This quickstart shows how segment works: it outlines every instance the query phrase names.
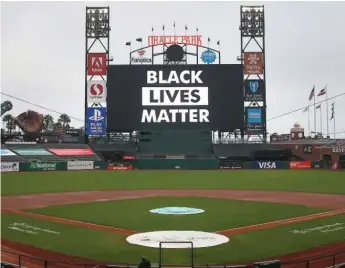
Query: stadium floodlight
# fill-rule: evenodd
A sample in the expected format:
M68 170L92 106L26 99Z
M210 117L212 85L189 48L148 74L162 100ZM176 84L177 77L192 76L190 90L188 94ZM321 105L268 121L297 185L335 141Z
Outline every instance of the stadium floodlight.
M252 37L259 36L263 36L264 34L264 7L262 6L254 7L246 6L248 7L242 6L241 7L241 24L240 28L242 36L248 36Z
M87 7L86 16L86 33L87 37L96 38L104 37L108 37L110 28L109 27L109 8L93 8Z

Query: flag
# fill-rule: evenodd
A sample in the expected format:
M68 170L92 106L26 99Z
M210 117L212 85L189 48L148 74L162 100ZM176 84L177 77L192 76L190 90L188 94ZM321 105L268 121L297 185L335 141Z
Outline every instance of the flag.
M185 24L185 30L188 30L188 28Z
M162 28L163 32L165 29L165 25L163 25Z
M131 42L126 42L125 44L126 46L130 46L131 44Z
M154 32L154 28L152 26L152 32Z
M175 23L174 21L173 27L175 28Z
M137 38L136 41L138 42L142 42L142 38Z
M326 94L326 88L323 88L318 94L317 96L321 96Z
M309 101L313 100L312 99L315 95L315 85L310 93L309 97Z
M198 28L196 28L197 33L198 32Z
M334 103L332 103L332 112L330 120L334 119Z
M303 112L307 112L309 110L309 106L307 106L303 111Z
M217 45L220 45L220 41L219 42L218 40Z
M208 40L209 43L211 41L209 37Z
M317 107L316 105L316 109L317 109L321 108L321 104L320 103Z

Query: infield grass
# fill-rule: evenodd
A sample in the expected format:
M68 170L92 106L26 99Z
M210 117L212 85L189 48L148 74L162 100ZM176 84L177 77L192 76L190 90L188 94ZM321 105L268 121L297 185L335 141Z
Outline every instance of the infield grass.
M122 235L101 231L88 228L84 228L41 220L34 219L16 215L2 214L1 226L2 232L2 238L74 256L78 256L100 261L116 262L136 264L141 255L146 255L153 263L158 262L158 249L149 248L128 244L125 239L126 237ZM229 243L214 247L195 249L194 254L195 260L195 264L227 264L237 262L245 262L249 261L269 258L275 256L291 253L309 248L343 240L345 236L345 228L329 232L313 231L303 234L293 234L292 231L296 229L301 230L311 228L320 227L331 224L337 223L345 225L345 214L337 216L293 224L281 226L269 229L240 234L232 237ZM189 251L185 250L164 249L163 264L190 264ZM25 223L35 227L44 228L60 232L59 234L53 234L37 231L39 234L31 234L9 229L8 227L15 222L18 223Z
M86 171L70 172L66 171L58 172L37 172L27 173L17 172L1 174L2 195L14 195L38 193L67 192L105 190L136 189L227 189L281 191L311 192L320 193L345 194L345 177L343 172L333 172L325 170L247 170L229 171L225 170L207 171L166 171L132 171L128 172L94 171Z
M28 210L30 212L98 224L139 231L172 230L196 230L213 232L232 228L245 226L312 214L327 211L326 209L313 208L300 205L283 204L212 198L190 197L153 197L149 198L132 199L67 205L59 206L53 206L42 208ZM206 211L204 213L189 215L166 215L150 213L150 209L170 206L200 208Z

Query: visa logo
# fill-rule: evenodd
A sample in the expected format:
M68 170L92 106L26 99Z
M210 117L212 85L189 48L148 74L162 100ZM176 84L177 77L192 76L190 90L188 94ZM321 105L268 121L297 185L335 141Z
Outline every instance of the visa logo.
M274 162L258 162L260 170L261 169L276 169L276 163Z

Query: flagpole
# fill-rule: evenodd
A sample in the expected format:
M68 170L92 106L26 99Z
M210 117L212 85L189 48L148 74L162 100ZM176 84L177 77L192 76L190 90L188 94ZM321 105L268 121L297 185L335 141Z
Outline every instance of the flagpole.
M336 140L336 133L335 118L335 104L333 101L333 108L334 106L333 111L333 117L334 123L333 121L334 125L334 140Z
M311 136L310 121L310 107L308 104L308 124L309 138Z
M185 52L186 54L185 55L186 63L188 63L188 55L187 51L188 47L186 44L185 48ZM185 25L185 36L187 36L187 25Z
M153 53L151 53L152 65L154 64L154 46L152 46L151 48L151 52ZM154 36L154 29L152 26L152 36Z
M314 132L316 136L316 130L317 132L316 127L316 104L315 106L316 99L315 101L316 97L315 90L315 84L314 87L314 97L313 95L314 99Z
M320 122L321 132L320 130L322 136L322 106L320 103Z
M328 92L327 83L325 89L326 87L326 108L327 124L327 138L329 135L329 126L328 117L329 119L328 111L329 107L328 109Z
M197 62L197 66L199 62L199 47L197 43L196 48ZM196 28L196 34L198 37L198 28Z
M130 66L132 61L131 58L131 50L132 52L131 47L131 43L130 41L129 48L130 55L129 60L129 61Z

